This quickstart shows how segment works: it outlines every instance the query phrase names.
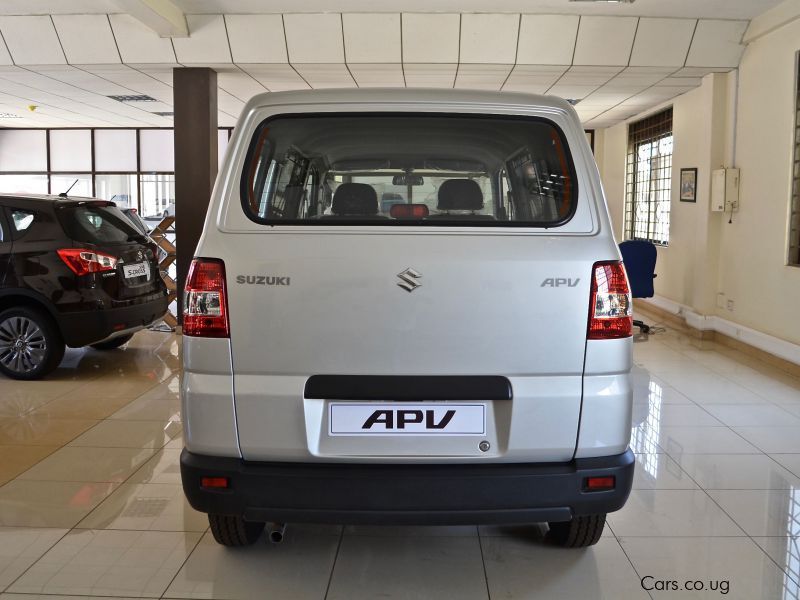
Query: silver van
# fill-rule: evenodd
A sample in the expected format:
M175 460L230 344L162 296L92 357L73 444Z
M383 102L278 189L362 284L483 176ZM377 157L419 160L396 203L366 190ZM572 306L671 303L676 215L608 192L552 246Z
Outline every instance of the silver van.
M360 90L271 93L254 97L242 113L219 176L184 294L182 396L186 443L181 459L183 487L192 507L209 515L211 530L219 543L233 547L256 541L267 523L426 524L549 523L549 537L558 545L580 547L598 542L608 513L622 508L632 485L634 456L628 447L631 421L632 308L628 282L613 235L595 161L575 111L563 100L519 94L445 90Z

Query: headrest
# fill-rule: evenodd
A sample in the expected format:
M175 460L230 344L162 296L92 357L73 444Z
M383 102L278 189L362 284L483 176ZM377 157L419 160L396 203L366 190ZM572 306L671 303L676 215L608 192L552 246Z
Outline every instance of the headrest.
M367 184L359 183L342 183L337 188L333 197L331 210L334 215L343 216L343 215L364 216L376 215L379 211L377 195L373 187Z
M483 195L479 185L476 181L467 179L448 179L441 184L438 191L438 201L437 208L440 210L469 210L474 211L482 209L484 205L483 200Z

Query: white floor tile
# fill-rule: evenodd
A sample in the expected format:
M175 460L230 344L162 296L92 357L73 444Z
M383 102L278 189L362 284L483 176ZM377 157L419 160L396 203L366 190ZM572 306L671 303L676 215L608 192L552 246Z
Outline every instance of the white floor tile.
M727 426L757 426L780 427L800 427L800 419L780 406L769 404L747 405L734 405L712 404L705 407L707 411Z
M181 449L174 449L165 448L160 450L137 471L131 477L129 483L152 483L181 484L180 467L180 459Z
M775 460L796 476L800 477L800 454L780 454L776 453L768 455Z
M478 537L366 537L345 535L338 554L327 596L327 600L345 600L372 599L385 595L389 589L393 598L414 600L422 597L458 600L483 599L488 598Z
M667 455L662 453L660 454L637 454L634 475L633 489L698 489L697 484L683 471L678 463Z
M117 484L111 483L88 483L14 480L0 488L0 525L13 526L71 528L114 490Z
M182 485L178 484L137 484L127 483L122 485L75 527L85 529L120 529L142 531L187 531L204 532L208 526L207 515L193 510L184 496Z
M74 530L61 540L9 588L9 592L26 593L132 597L161 595L197 543L200 533Z
M283 543L272 545L263 538L253 546L237 549L225 548L216 543L210 533L205 534L200 543L180 570L164 595L169 598L214 598L232 600L240 600L272 598L284 600L313 598L318 599L324 598L340 539L339 535L316 535L288 526Z
M723 489L734 490L757 489L789 489L800 486L800 479L766 455L700 454L683 454L680 458L680 467L704 489Z
M522 538L506 537L482 538L483 551L489 590L492 598L511 598L544 599L558 598L571 599L585 598L610 600L648 598L647 593L641 588L638 577L615 538L603 538L596 545L584 550L564 549Z
M22 574L61 538L67 533L68 529L41 529L13 527L13 528L0 527L0 590L4 589Z
M790 599L800 598L800 528L797 535L780 537L753 537L754 541L771 557L786 574L791 581L786 582L786 594L782 597Z
M70 446L97 447L161 448L172 439L180 430L180 425L172 421L141 421L105 420L83 434L70 443Z
M800 427L734 427L733 429L753 445L762 451L769 454L800 453Z
M725 427L661 427L655 435L658 445L673 458L677 459L684 454L759 454L759 450L732 430Z
M608 515L608 521L617 537L630 536L742 536L744 532L701 490L633 490L626 504L621 510Z
M19 479L28 480L51 481L107 482L123 482L153 455L153 449L117 448L89 448L68 446L60 449L20 475Z
M736 523L750 536L784 536L800 532L800 488L782 490L709 490L709 494Z
M784 595L785 589L784 575L753 541L745 537L678 537L674 538L622 537L620 542L642 579L642 584L650 590L654 598L704 599L713 598L728 598L742 600L773 600L792 597ZM675 582L676 590L663 583L657 582ZM703 586L703 591L696 591L696 586Z

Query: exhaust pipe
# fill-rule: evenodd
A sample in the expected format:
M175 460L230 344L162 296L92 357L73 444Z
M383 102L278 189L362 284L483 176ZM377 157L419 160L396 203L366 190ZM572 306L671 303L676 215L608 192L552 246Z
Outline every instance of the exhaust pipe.
M271 543L277 544L283 541L285 531L285 527L286 527L284 523L271 523L269 527L268 538Z

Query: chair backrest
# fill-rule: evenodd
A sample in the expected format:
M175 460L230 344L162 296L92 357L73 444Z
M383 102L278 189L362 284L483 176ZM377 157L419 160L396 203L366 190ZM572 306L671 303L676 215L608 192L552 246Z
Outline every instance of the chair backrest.
M619 247L630 282L632 297L637 298L648 298L654 296L654 287L655 269L657 257L657 249L652 242L640 240L629 240L621 243Z

